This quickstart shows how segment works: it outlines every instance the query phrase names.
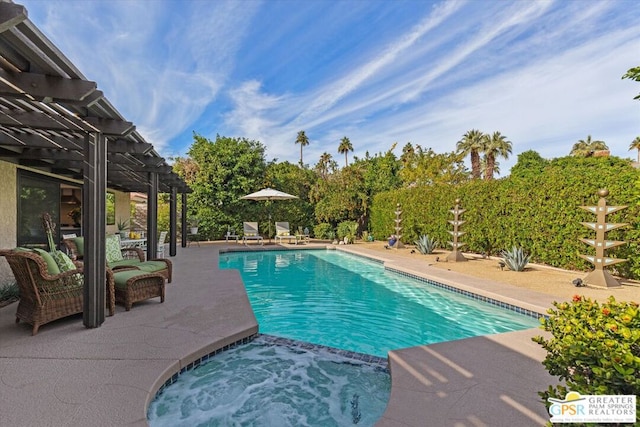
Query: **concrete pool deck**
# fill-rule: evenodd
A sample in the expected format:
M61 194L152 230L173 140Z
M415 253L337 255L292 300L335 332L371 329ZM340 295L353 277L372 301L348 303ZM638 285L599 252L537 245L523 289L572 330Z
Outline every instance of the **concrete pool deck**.
M202 357L258 333L258 327L238 271L218 270L218 251L222 248L259 250L264 248L220 243L204 243L179 250L174 262L173 283L167 285L165 303L160 304L158 298L135 304L128 313L120 305L99 329L85 329L79 315L44 325L36 336L31 336L31 328L23 323L15 324L15 303L0 309L0 426L83 426L146 425L146 409L158 389L180 369ZM524 426L543 425L549 418L536 392L556 383L540 363L546 354L531 338L541 330L531 329L522 331L397 350L389 353L392 387L389 405L377 426ZM425 272L424 264L405 260L390 251L383 257L388 266L416 275L428 274L431 279L533 310L544 310L551 306L553 297L447 271ZM350 244L337 249L380 258L380 254ZM285 245L280 248L293 249L320 247L325 245ZM266 250L279 247L271 244Z

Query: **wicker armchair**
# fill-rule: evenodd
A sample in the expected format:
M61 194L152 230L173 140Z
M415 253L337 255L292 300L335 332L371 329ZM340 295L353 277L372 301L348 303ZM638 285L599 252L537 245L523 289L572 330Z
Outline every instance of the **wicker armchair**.
M82 267L51 276L45 262L39 254L27 251L5 250L0 250L0 255L6 258L11 268L19 288L20 297L16 314L16 324L21 320L33 326L32 335L37 334L39 327L49 322L78 313L83 311L83 283L77 280L77 274L82 274ZM106 297L110 315L115 313L115 293L113 280L106 280Z

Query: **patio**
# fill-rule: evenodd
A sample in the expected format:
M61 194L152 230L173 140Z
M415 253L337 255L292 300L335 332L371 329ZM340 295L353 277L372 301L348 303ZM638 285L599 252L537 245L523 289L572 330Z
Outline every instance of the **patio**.
M88 329L83 326L81 315L44 325L37 336L31 336L29 325L14 324L15 304L0 309L0 398L3 403L0 425L24 426L53 425L85 426L146 425L146 408L160 386L176 372L204 356L258 333L258 327L238 272L218 269L218 250L222 248L241 249L240 244L204 243L199 247L180 248L173 260L175 280L166 287L166 301L162 305L155 299L135 304L129 313L122 306L98 328ZM388 408L377 426L521 426L542 425L549 419L536 393L554 382L540 363L545 353L529 339L541 332L536 329L393 351L389 356L392 378L392 391ZM552 297L532 292L514 291L509 286L472 278L453 272L428 270L435 280L491 296L533 310L543 310L551 304ZM383 253L389 266L416 275L424 275L424 264L403 260L399 254ZM367 256L380 257L375 253L354 245L338 249L360 252ZM304 248L319 247L311 243ZM275 245L267 248L282 249Z

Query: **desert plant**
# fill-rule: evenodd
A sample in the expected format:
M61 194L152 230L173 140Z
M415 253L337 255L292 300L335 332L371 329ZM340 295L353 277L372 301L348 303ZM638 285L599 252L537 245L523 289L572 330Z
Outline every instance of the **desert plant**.
M513 246L511 250L503 250L501 254L504 259L505 264L513 271L523 271L528 263L531 256L525 252L523 248Z
M601 304L588 298L576 295L571 302L554 302L555 309L548 309L549 318L541 318L542 329L552 333L553 337L548 340L540 336L531 338L548 352L543 364L551 375L558 376L566 385L549 386L548 390L538 393L549 407L548 398L564 399L569 390L582 394L597 395L640 395L640 313L636 302L616 302L613 296ZM636 401L636 412L640 411L640 400Z
M418 240L414 242L417 248L421 254L431 254L436 248L438 244L437 240L427 235L421 235Z
M338 239L342 240L346 237L348 243L354 243L356 236L358 227L357 222L353 221L345 221L338 224L337 231Z
M129 226L129 219L125 219L119 218L117 222L117 227L118 231L122 231L126 230Z
M12 281L0 284L0 307L7 304L19 299L19 289L17 284L15 281Z
M333 236L330 236L330 232L334 231L333 230L333 227L328 223L320 223L314 226L314 235L316 238L323 239L333 239Z

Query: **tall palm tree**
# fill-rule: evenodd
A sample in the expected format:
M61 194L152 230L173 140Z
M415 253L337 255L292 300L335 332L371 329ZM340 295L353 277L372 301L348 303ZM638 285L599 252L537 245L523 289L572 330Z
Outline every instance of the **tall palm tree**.
M484 151L486 158L486 167L484 175L485 180L492 180L494 174L497 170L496 165L497 165L496 158L498 156L508 159L508 155L512 153L512 143L503 135L499 132L495 131L491 136L487 136Z
M348 160L347 155L349 151L353 151L353 147L349 139L345 135L341 140L340 144L338 148L338 152L345 155L345 165L348 166Z
M630 145L629 150L636 149L638 152L638 163L640 163L640 136L637 136L632 142Z
M300 168L304 167L303 158L303 147L309 145L309 140L307 136L306 135L304 130L298 132L296 141L295 142L296 144L300 143Z
M580 140L574 144L570 153L571 156L580 157L591 157L595 151L604 150L608 150L609 148L604 141L597 140L593 141L590 134L586 140Z
M480 153L484 151L486 136L480 131L476 129L472 129L464 134L461 140L457 142L457 150L465 156L468 154L470 155L472 174L472 179L478 179L481 177L480 158Z

